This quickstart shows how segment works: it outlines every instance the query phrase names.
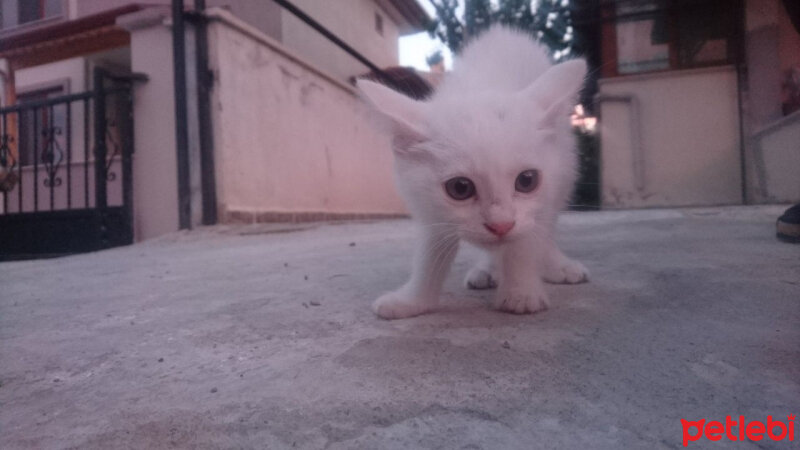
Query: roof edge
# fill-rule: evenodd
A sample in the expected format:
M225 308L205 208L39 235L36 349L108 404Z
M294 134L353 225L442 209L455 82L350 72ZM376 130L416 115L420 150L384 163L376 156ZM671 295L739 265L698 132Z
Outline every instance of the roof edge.
M16 32L0 37L0 52L5 52L19 48L43 42L105 26L114 25L118 16L141 10L143 6L135 3L104 11L91 15L72 20L61 21Z

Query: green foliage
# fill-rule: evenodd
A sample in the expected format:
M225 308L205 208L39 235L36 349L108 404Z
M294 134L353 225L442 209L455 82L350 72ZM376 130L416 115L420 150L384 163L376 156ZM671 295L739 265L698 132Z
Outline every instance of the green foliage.
M537 1L525 0L463 0L463 9L460 0L430 0L436 10L437 17L432 23L429 29L430 34L437 37L448 46L453 53L458 53L467 40L478 35L494 23L500 23L529 32L552 50L555 59L561 59L571 52L573 34L567 0L541 0ZM535 10L531 7L535 3Z
M426 57L426 62L429 67L431 67L441 63L444 61L444 57L442 52L441 50L437 50L431 54Z

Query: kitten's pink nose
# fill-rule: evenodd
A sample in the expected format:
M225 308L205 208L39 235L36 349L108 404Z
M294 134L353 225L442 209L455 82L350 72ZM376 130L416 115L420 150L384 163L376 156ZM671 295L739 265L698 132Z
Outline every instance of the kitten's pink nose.
M515 225L515 222L502 222L500 223L488 223L484 224L487 230L499 237L501 237L508 233Z

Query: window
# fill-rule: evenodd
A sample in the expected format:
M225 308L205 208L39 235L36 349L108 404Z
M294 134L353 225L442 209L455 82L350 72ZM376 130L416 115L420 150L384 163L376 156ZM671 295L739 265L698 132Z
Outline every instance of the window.
M47 146L52 144L60 148L65 148L66 104L59 104L52 107L45 107L19 112L19 134L18 138L19 162L21 166L34 165L36 155L40 155ZM54 86L17 95L17 104L25 104L60 96L65 94L63 86ZM44 163L40 158L38 164Z
M382 36L383 36L383 18L379 13L375 13L375 29L378 34Z
M61 16L63 13L63 0L0 0L0 21L1 29L9 29L17 26L42 20Z
M616 23L617 71L622 74L665 69L669 68L669 46L664 36L664 14L655 12L658 6L656 2L639 4L617 4L617 15L622 18ZM625 17L635 17L635 19L625 19Z
M721 0L697 0L690 2L674 0L647 0L638 2L620 2L615 4L616 21L613 25L616 38L615 46L616 74L627 74L670 69L681 69L729 64L735 61L735 38L737 34L737 15L741 5L739 1Z
M731 64L735 59L735 38L737 34L737 2L715 0L699 4L687 9L683 14L679 15L673 38L675 43L678 62L679 67L692 67L725 64Z

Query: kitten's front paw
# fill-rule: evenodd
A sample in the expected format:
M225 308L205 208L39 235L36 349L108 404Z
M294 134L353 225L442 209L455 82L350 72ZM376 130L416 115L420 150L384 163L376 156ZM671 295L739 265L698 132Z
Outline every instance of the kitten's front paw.
M413 317L424 313L430 311L435 304L434 302L420 300L415 298L411 298L401 291L395 291L384 294L375 301L372 306L374 312L380 317L389 320Z
M492 289L497 287L497 282L490 272L480 267L473 267L467 274L465 278L465 284L467 288L479 290L488 289Z
M509 291L501 290L495 298L493 304L496 309L517 314L522 314L533 313L547 309L549 306L549 298L543 289L536 289L531 291Z
M576 284L588 282L589 278L589 273L587 268L580 262L569 258L565 258L552 265L546 270L543 278L546 282L556 284Z

